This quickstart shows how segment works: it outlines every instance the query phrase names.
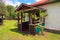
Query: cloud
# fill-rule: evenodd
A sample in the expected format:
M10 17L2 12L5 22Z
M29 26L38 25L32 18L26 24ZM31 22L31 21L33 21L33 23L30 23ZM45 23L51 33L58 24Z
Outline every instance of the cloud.
M32 3L27 3L29 5Z
M13 0L6 0L4 1L6 5L13 5L14 6L22 4L17 0L11 1Z
M36 2L43 1L41 0L36 0Z

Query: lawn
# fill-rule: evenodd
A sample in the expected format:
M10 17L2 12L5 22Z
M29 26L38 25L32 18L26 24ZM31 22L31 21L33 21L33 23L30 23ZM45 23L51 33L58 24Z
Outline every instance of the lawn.
M3 25L0 25L0 40L60 40L60 34L52 33L48 32L44 32L44 35L40 35L36 36L29 34L28 35L26 34L20 33L17 29L17 21L15 20L5 20Z

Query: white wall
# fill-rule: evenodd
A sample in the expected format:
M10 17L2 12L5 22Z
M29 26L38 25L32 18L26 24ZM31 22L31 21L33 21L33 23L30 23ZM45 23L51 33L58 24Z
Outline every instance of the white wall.
M60 2L56 2L58 3L47 4L42 6L44 8L48 10L46 12L48 15L45 20L46 20L45 23L45 28L57 30L60 30Z

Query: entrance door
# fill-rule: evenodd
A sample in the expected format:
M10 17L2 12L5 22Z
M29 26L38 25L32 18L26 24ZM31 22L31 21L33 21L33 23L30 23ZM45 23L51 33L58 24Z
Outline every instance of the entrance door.
M29 20L28 13L23 13L22 16L22 31L26 33L30 32L29 31Z
M29 22L23 22L22 25L22 31L26 33L30 32L29 31Z

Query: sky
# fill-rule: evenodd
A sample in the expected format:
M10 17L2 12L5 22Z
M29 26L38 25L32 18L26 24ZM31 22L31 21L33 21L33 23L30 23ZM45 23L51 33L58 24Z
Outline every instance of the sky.
M29 4L29 5L39 1L43 1L41 0L4 0L5 4L8 5L14 5L12 6L20 5L22 3Z

